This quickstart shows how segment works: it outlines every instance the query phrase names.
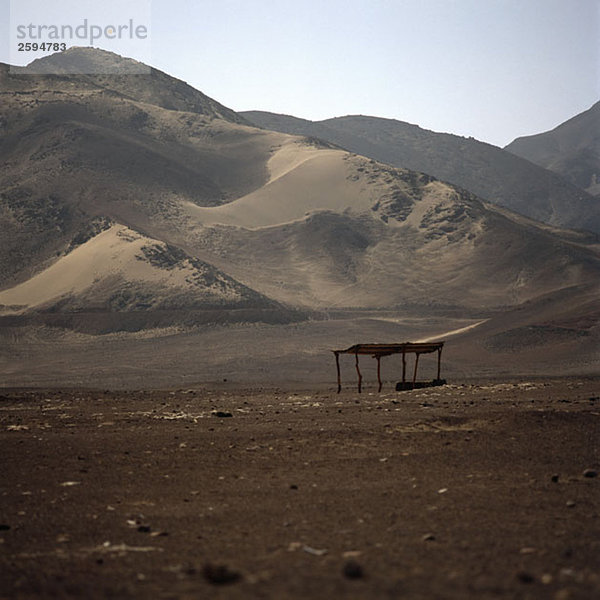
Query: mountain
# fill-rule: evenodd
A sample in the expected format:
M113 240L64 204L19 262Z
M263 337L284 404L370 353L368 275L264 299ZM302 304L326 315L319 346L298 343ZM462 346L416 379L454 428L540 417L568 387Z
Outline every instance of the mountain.
M3 165L0 180L2 199L0 218L5 235L0 263L0 276L3 282L21 278L38 269L40 262L51 260L88 226L89 218L108 217L118 223L158 223L160 215L176 212L182 199L200 205L220 204L260 186L267 178L265 163L274 139L282 137L240 125L242 119L218 104L173 78L154 70L148 75L103 76L83 75L44 75L12 74L5 64L0 69L0 91L2 98L0 121L0 155ZM72 60L76 50L64 53ZM94 51L104 58L108 52ZM90 50L80 50L86 57Z
M473 139L425 130L417 126L395 120L364 116L349 116L314 122L288 116L258 111L242 112L248 120L266 129L319 138L336 144L348 150L391 165L428 173L440 179L467 189L484 199L534 219L560 227L579 228L600 233L600 204L586 192L554 173L499 148Z
M588 298L600 286L600 259L595 236L542 224L489 203L470 192L424 173L390 166L313 137L292 135L249 126L244 119L164 73L113 75L12 73L6 64L0 71L0 161L0 226L4 236L0 250L0 335L9 373L20 371L12 356L33 356L60 330L76 361L81 338L63 333L72 329L88 334L144 330L152 340L154 328L182 327L187 350L221 373L262 356L262 373L269 374L271 361L308 378L312 364L330 348L369 335L417 336L459 329L487 320L495 324L482 342L516 328L535 327L542 344L556 344L555 328L563 327L567 340L560 338L561 347L577 365L591 364L590 350L599 335ZM44 59L60 65L61 59L113 61L118 69L125 59L102 51L77 49ZM559 297L564 304L557 322L548 310L541 322L534 310L501 320L521 307ZM148 365L161 364L163 345L146 345ZM104 346L123 339L109 337L97 348L110 361ZM505 346L490 344L489 353L505 352Z
M103 50L85 47L72 47L65 51L34 60L25 67L11 67L11 72L26 75L43 75L37 80L49 83L55 75L59 75L62 81L76 81L78 87L85 86L90 89L103 89L108 93L116 93L126 98L172 110L191 112L211 118L220 118L234 123L249 124L239 114L215 101L186 83L160 71L137 61Z
M505 150L561 175L576 185L587 190L591 195L600 196L600 101L588 110L572 118L550 131L535 135L518 138L505 147Z

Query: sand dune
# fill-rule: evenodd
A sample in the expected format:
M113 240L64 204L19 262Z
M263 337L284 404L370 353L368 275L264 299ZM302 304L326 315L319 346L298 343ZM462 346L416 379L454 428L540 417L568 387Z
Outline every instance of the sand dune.
M275 151L267 163L270 178L262 187L229 203L213 207L200 207L191 203L186 203L186 210L191 217L205 225L221 224L253 229L276 226L300 220L315 212L326 211L349 214L372 214L378 199L392 190L397 190L398 182L385 171L376 171L369 177L362 177L366 163L377 164L339 149L315 148L302 138L290 137ZM419 227L424 215L439 203L452 200L456 194L454 188L439 181L434 181L423 187L424 194L414 206L406 221L407 225Z
M371 203L370 195L363 189L359 189L349 177L348 153L341 150L314 148L297 138L289 138L273 155L267 163L270 177L266 185L253 192L221 206L206 208L187 203L186 208L190 216L206 225L220 224L237 226L249 229L274 226L302 219L312 212L327 210L342 212L349 209L363 211L368 210Z
M237 302L243 299L246 290L236 282L197 260L193 260L163 242L151 239L121 224L114 224L107 230L100 233L58 260L54 264L25 282L0 293L1 314L18 314L30 309L46 307L71 298L77 298L84 304L96 306L116 301L128 303L133 299L136 303L136 308L156 307L168 297L190 294L208 301Z
M48 268L24 283L0 293L0 303L6 305L21 305L28 308L36 307L58 298L83 292L96 282L113 274L126 275L138 279L144 276L153 276L152 269L134 258L147 240L122 225L115 225L60 259Z

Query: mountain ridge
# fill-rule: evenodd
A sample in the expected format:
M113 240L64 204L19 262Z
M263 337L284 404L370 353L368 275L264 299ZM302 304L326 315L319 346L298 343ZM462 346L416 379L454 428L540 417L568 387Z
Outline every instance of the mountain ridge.
M563 176L595 196L600 196L600 100L587 110L571 118L549 131L516 139L505 147L506 150Z

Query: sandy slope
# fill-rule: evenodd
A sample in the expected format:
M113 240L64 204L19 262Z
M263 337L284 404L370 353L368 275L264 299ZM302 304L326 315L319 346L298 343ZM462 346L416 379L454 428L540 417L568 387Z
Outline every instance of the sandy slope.
M192 217L205 225L223 224L252 229L275 226L303 219L312 213L321 211L372 215L376 201L394 188L395 181L378 174L366 180L359 175L365 170L366 160L342 150L322 148L316 148L301 138L289 137L275 150L267 163L270 178L264 185L252 192L224 205L213 207L201 207L188 203L186 207ZM440 181L433 181L423 187L423 195L414 206L404 224L419 228L426 213L442 202L451 203L456 195L454 188Z
M205 225L222 224L252 229L277 225L301 219L311 212L327 210L339 212L349 209L364 211L368 209L371 200L368 194L363 193L348 177L349 169L346 161L348 153L340 150L316 148L297 138L288 138L267 162L270 177L267 183L255 191L222 206L206 208L188 204L187 208L191 216Z
M70 294L80 294L100 280L113 275L119 275L134 280L144 279L158 281L161 275L159 270L146 263L136 259L136 255L140 254L142 246L151 241L121 225L114 225L60 259L47 269L20 285L0 293L0 303L7 305L21 305L32 308Z
M216 280L203 286L201 267L177 253L173 256L165 243L146 237L123 225L115 224L59 259L45 270L23 283L0 293L0 305L4 305L2 313L9 314L46 306L68 298L87 297L89 303L97 305L116 294L143 286L150 302L155 303L164 295L186 292L202 293L206 300L236 301L241 299L240 291L233 285L225 286L226 280Z

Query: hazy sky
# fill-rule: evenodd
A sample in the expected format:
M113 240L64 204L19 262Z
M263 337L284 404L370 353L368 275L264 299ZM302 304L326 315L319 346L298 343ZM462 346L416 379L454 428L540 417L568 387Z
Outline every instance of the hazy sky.
M151 6L150 48L152 65L182 79L234 110L258 109L289 114L314 120L349 114L364 114L400 119L429 129L469 136L502 146L516 137L548 130L600 100L600 0L155 0L119 3L125 18L129 7ZM61 12L82 2L37 0L40 18L58 20ZM2 8L2 62L10 62L7 37L9 0L0 0ZM147 56L136 56L135 46L127 48L129 54L147 61Z

